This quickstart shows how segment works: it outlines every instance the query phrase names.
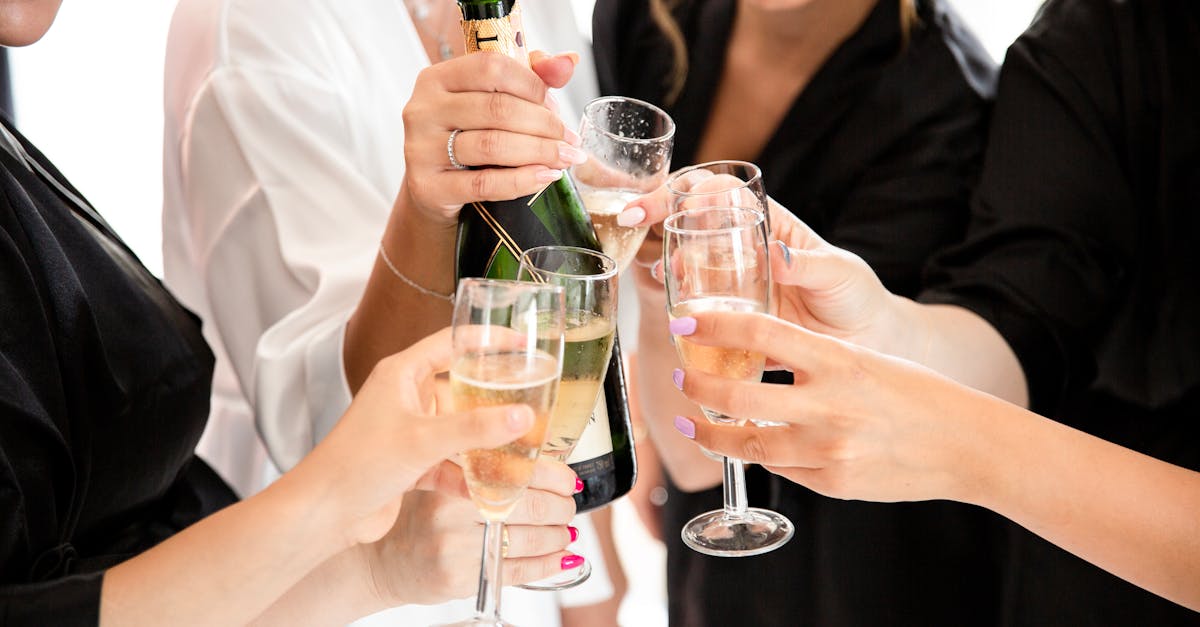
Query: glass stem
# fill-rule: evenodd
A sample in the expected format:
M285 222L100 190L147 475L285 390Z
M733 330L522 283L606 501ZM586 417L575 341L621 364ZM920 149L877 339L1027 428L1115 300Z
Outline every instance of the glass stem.
M485 525L482 559L476 604L476 618L489 620L498 624L500 620L500 596L502 585L502 565L503 561L501 556L502 544L503 521L486 520Z
M746 491L744 465L743 460L723 457L724 473L723 488L724 502L724 513L727 518L738 518L745 515L748 507Z

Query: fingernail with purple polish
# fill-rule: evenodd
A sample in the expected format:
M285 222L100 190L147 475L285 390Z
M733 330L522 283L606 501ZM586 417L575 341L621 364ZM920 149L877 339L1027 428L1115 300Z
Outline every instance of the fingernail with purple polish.
M696 330L697 326L697 322L695 318L687 316L672 319L669 324L669 330L671 334L684 336L693 334Z
M674 426L681 434L690 439L695 439L695 424L688 418L681 416L676 416L674 420Z
M683 370L677 368L673 370L672 379L674 384L677 389L682 390L684 379L685 374Z

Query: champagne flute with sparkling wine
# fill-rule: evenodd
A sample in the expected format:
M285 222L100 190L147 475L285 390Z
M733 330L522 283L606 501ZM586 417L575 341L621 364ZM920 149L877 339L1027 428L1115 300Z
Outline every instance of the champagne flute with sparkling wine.
M562 363L564 320L563 288L527 282L475 279L463 279L457 288L453 321L453 361L450 371L450 396L454 411L463 411L482 406L524 404L532 408L536 417L535 426L520 438L497 448L468 450L463 455L463 468L469 493L485 521L483 557L474 618L454 624L458 626L507 626L499 617L504 521L531 482L535 462L543 442L556 398Z
M616 260L620 270L624 270L634 258L650 227L627 227L617 224L617 217L628 202L661 186L669 173L675 128L673 120L661 109L649 103L631 98L614 96L595 99L585 107L579 132L588 161L572 168L571 174L594 227L604 253Z
M664 267L669 315L672 320L706 311L769 312L771 278L764 213L752 207L703 207L671 214L664 223ZM681 533L684 543L694 550L708 555L737 557L761 554L779 548L792 537L795 528L787 518L773 511L748 507L743 461L724 457L724 509L698 515L687 523ZM704 346L691 342L686 336L674 336L675 345L683 366L736 380L760 381L765 365L765 355L747 350ZM743 420L701 407L708 420L719 423L742 424Z
M587 249L567 246L543 246L526 250L520 260L519 279L560 286L564 290L565 321L563 367L557 398L549 423L546 440L541 449L542 455L564 462L571 456L588 426L595 430L600 425L594 413L611 356L616 326L618 264L608 255ZM557 576L520 587L538 590L559 590L577 585L590 577L591 565L585 561L581 566ZM605 432L597 434L606 441L609 435ZM608 459L602 457L594 463L602 463Z
M770 231L768 201L761 169L753 163L733 160L723 160L699 164L678 170L669 177L666 184L670 197L672 213L703 207L738 206L755 208L763 213L767 230ZM755 419L751 423L761 427L780 427L787 425L783 422ZM705 454L719 462L719 456L704 449Z

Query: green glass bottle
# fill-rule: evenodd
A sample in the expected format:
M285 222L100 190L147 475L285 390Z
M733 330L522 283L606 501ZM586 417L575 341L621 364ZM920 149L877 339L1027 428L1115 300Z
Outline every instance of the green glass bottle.
M601 250L589 217L569 176L563 177L535 195L507 201L470 203L463 208L459 218L455 276L514 279L518 276L520 254L526 249L546 245L562 245ZM622 367L619 339L615 339L599 405L568 462L584 483L584 490L575 496L578 512L603 506L630 491L636 478L636 468L625 378ZM516 0L459 0L467 52L496 51L526 62L528 57L520 18L520 8Z

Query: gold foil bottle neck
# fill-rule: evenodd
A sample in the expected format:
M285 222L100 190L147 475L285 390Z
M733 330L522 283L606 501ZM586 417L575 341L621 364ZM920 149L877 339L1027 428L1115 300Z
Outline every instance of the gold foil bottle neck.
M509 14L501 18L474 20L462 20L462 27L467 54L482 51L497 52L526 63L528 59L521 19L520 3L514 3Z

